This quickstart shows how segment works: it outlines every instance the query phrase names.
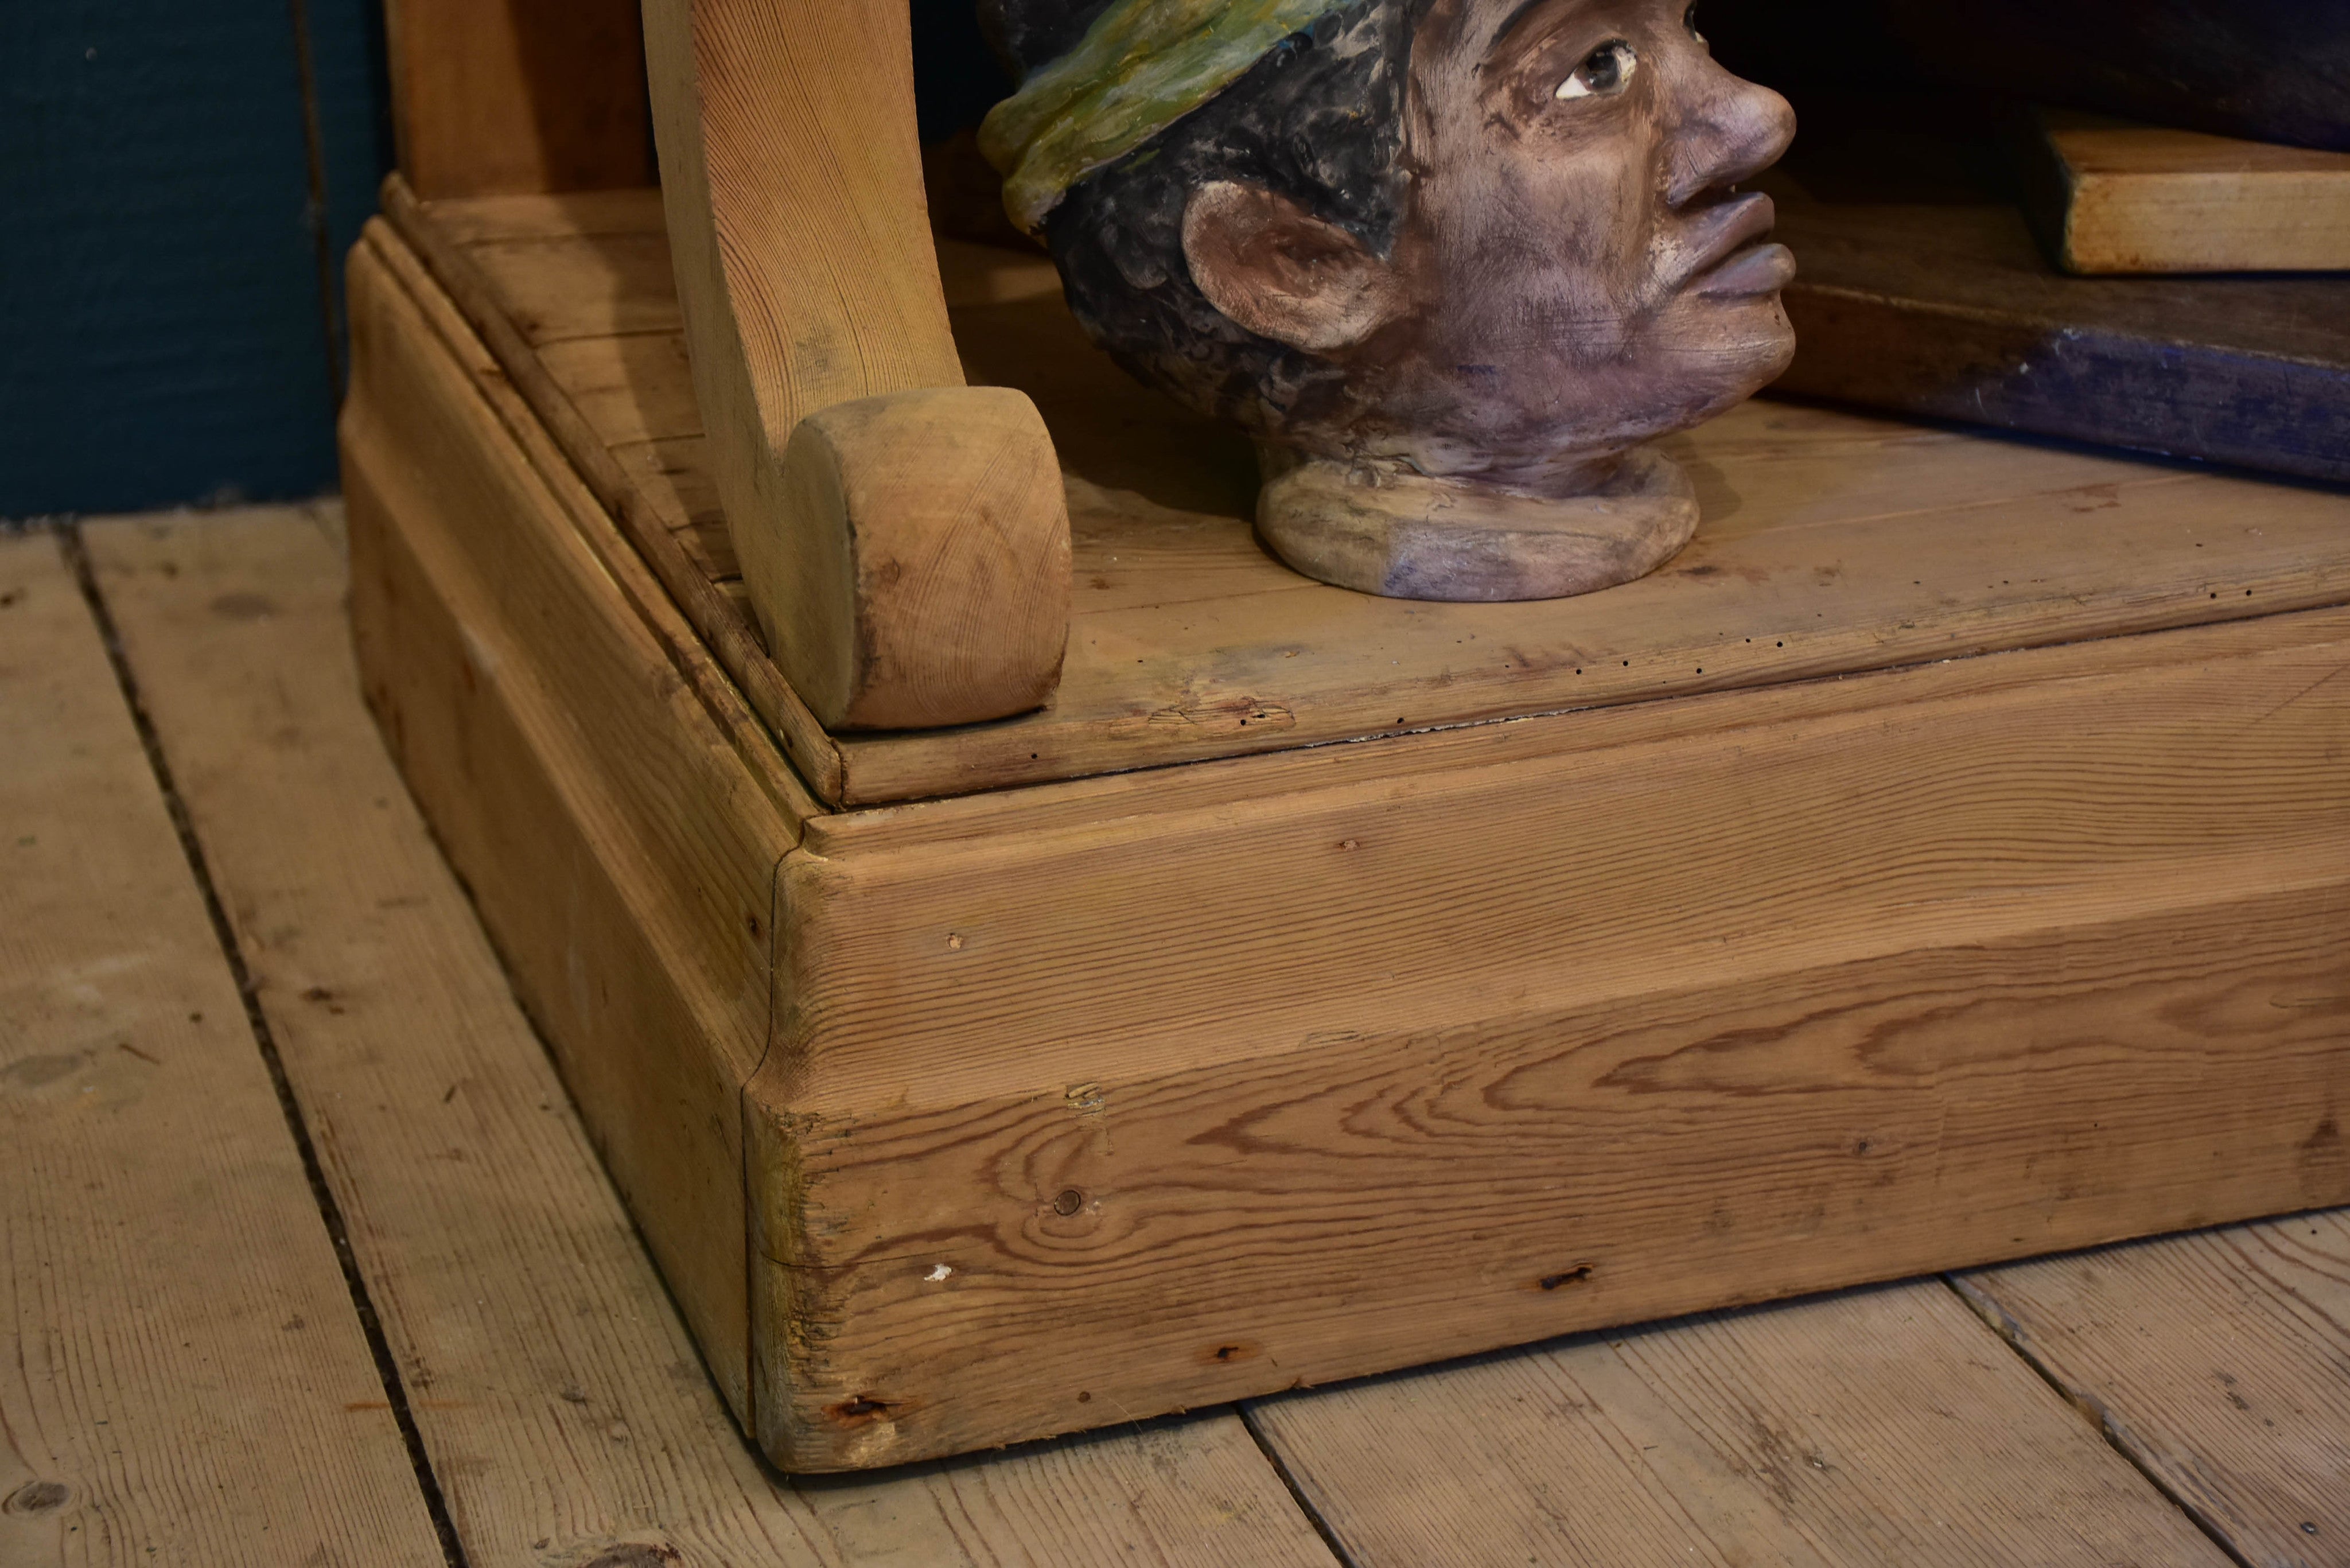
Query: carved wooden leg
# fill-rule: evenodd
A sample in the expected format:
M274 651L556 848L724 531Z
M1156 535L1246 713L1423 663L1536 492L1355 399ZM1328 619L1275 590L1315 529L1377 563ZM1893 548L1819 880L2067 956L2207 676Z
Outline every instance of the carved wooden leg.
M644 0L647 52L670 233L692 367L722 501L756 612L782 670L828 729L929 727L998 718L1038 706L1055 689L1066 639L1069 593L1066 507L1048 435L1023 393L965 387L937 275L921 187L906 0Z

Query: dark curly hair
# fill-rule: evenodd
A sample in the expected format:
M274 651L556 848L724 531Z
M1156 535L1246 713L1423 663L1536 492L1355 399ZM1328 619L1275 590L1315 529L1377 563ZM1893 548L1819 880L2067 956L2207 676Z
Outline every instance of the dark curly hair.
M1211 100L1112 164L1080 180L1045 219L1045 234L1073 313L1093 339L1132 374L1207 413L1263 431L1339 379L1332 361L1250 333L1216 310L1191 278L1180 236L1189 195L1209 182L1230 181L1263 187L1352 232L1379 255L1389 253L1403 215L1402 119L1412 28L1430 0L1350 0L1275 48ZM983 0L981 21L1015 68L1032 68L1073 47L1106 3L1063 5L1055 0Z

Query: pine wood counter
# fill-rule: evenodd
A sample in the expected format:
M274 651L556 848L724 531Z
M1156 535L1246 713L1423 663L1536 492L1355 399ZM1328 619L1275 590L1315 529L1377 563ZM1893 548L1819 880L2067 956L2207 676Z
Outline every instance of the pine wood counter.
M1062 692L1027 718L927 735L827 736L773 672L730 592L650 196L411 203L353 259L357 376L345 429L359 643L380 721L514 971L737 1416L787 1469L887 1464L1642 1318L2345 1199L2350 1169L2319 1134L2350 1097L2349 497L1763 402L1686 438L1710 518L1690 551L1654 580L1561 606L1433 606L1367 599L1295 578L1251 541L1241 452L1124 381L1083 347L1033 263L948 257L966 369L1035 396L1069 469L1079 591Z

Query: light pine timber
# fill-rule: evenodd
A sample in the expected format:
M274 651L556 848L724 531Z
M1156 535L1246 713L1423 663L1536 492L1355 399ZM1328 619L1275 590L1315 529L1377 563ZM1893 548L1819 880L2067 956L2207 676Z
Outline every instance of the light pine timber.
M1972 204L1816 201L1777 169L1757 182L1777 199L1776 235L1801 257L1802 273L1782 296L1798 337L1796 358L1774 391L1870 406L1907 415L2024 431L2350 483L2350 277L2330 275L2100 279L2069 276L2051 265L2022 210L2002 192Z
M442 1553L296 1149L93 620L54 537L0 539L0 1560L9 1563L381 1563L438 1568Z
M470 1561L577 1563L624 1542L672 1549L690 1563L1328 1563L1329 1556L1236 1417L1227 1411L1136 1432L803 1491L777 1480L737 1434L454 879L440 857L359 701L331 516L290 507L158 523L95 523L86 531L100 585L252 971L296 1096L314 1128L359 1261L413 1397L413 1412Z
M620 586L578 531L610 523L546 493L567 477L558 456L536 468L494 406L504 381L492 367L466 364L372 248L353 259L353 317L362 352L344 431L355 564L351 601L372 704L439 836L467 878L526 1003L538 1016L729 1405L751 1423L743 1153L734 1099L766 1026L773 859L806 809L740 778L741 756L712 732L709 707L688 699L660 639L657 592L635 600L654 628L635 619ZM598 746L588 747L547 690L598 719ZM733 886L740 901L730 911L710 908L711 890ZM1244 1550L1284 1552L1278 1533Z
M2338 1568L2350 1563L2350 1212L2333 1210L1985 1271L1960 1277L1960 1287L1991 1322L2126 1452L2242 1562ZM2339 1166L2345 1158L2337 1111L2313 1112L2301 1152L2310 1161Z
M1020 386L1043 410L1070 482L1076 585L1067 660L1053 703L1027 717L958 734L809 737L732 601L708 590L680 599L796 758L826 801L862 805L1717 690L1745 689L1914 661L2332 604L2350 598L2350 496L1762 400L1666 444L1697 476L1707 520L1688 552L1648 580L1565 604L1460 607L1390 604L1306 581L1271 560L1249 532L1257 474L1244 442L1134 383L1083 341L1040 255L951 243L939 247L959 348L971 382ZM613 251L629 222L657 223L656 202L608 192L586 208L546 201L407 203L393 213L648 559L690 557L680 537L709 535L718 513L681 350L644 295L659 275ZM617 336L573 335L591 315L626 312L647 328ZM556 267L525 260L561 247L566 232L581 253ZM723 574L732 564L723 546L690 552ZM515 323L561 323L540 347Z
M352 615L370 703L409 781L505 953L523 1002L546 1033L729 1404L747 1416L742 1171L736 1094L767 1045L775 868L796 840L805 801L727 690L683 671L691 636L618 540L590 545L601 515L556 454L531 454L499 414L503 379L438 332L393 271L399 254L369 241L355 249L348 270L355 371L342 421L343 472L352 545Z
M2052 237L2058 265L2075 275L2350 271L2350 153L2260 142L2128 122L2075 111L2043 109L2031 111L2018 130L2030 173L2025 188L2043 234Z
M2116 1563L2216 1568L2230 1561L2020 1361L2004 1355L1950 1290L1934 1282L1849 1293L1768 1310L1713 1315L1253 1403L1249 1413L1357 1568L1654 1567L1769 1563L1780 1568L2105 1568Z
M2350 1076L2345 1004L2282 1007L2275 999L2341 995L2350 893L2350 815L2337 762L2350 722L2350 618L2335 612L1958 662L1856 680L1429 738L1388 777L1381 745L815 820L783 875L787 971L778 1039L754 1084L754 1339L790 1353L760 1357L762 1431L772 1447L857 1417L879 1432L839 1449L858 1460L1083 1422L1105 1393L1130 1410L1311 1383L1589 1326L1828 1287L2350 1197L2343 1174L2304 1161L2277 1105L2339 1114ZM1042 1379L1008 1351L1031 1334L1083 1376Z
M751 613L702 570L673 524L638 493L618 459L596 436L596 427L529 345L516 322L494 306L489 286L456 248L458 236L561 238L576 225L593 234L663 232L658 191L460 204L473 222L444 233L439 222L430 221L397 174L384 182L384 210L404 244L378 230L368 242L421 295L444 294L438 314L461 319L449 329L469 368L503 373L539 427L538 442L571 459L577 473L660 584L682 609L687 622L773 734L792 767L819 798L835 802L843 793L842 760L837 745L768 656ZM672 333L566 339L598 346L643 342L675 360L646 379L681 391L687 437L702 443L681 336ZM700 472L707 536L726 540L725 519L705 470ZM597 263L589 259L578 270L597 278ZM617 380L625 396L629 379Z
M916 135L909 11L901 0L645 0L648 68L661 155L663 194L698 401L743 586L779 667L827 728L892 730L958 725L1030 711L1050 697L1060 673L1071 604L1069 522L1051 437L1024 393L964 385L930 241Z
M2277 1144L2272 1119L2226 1096L2337 1093L2344 1038L2338 1017L2266 1005L2330 974L2350 873L2338 771L2349 619L2281 614L1817 683L1794 683L809 820L779 882L785 921L771 1044L748 1090L754 1417L769 1454L793 1469L875 1464L1166 1408L1624 1320L2340 1199ZM1854 469L1814 447L1808 484L1868 483L1898 506L1898 474ZM2210 540L2222 572L2274 545L2275 515ZM575 508L502 521L519 548L558 547ZM371 654L369 666L442 702L408 662ZM2328 569L2320 530L2295 544L2293 570ZM491 455L527 413L462 442ZM406 609L424 644L451 635Z
M594 190L649 183L654 176L639 22L635 0L389 0L385 14L390 107L400 167L416 188L437 197Z

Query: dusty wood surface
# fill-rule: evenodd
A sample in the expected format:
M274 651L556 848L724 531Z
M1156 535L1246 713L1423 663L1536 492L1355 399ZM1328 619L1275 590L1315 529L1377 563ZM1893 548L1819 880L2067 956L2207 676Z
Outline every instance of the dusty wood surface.
M1136 386L1082 341L1040 256L950 244L942 252L957 338L970 379L1021 386L1042 409L1069 476L1076 583L1067 662L1055 702L1027 718L944 734L819 739L774 692L777 682L725 595L689 585L680 598L827 800L858 803L930 795L1715 689L1742 688L1966 653L2339 602L2350 595L2350 496L1764 401L1668 444L1696 475L1708 520L1687 552L1652 578L1565 605L1443 607L1382 602L1305 581L1270 558L1250 535L1254 466L1242 441ZM431 247L437 270L611 510L660 558L730 571L678 328L657 297L666 280L640 238L661 222L654 194L608 192L579 203L535 200L410 207L405 230ZM2350 311L2305 329L2262 293L2240 324L2323 360ZM1841 240L1831 213L1801 232L1807 275L1832 283L1877 254ZM2311 452L2350 452L2348 427L2308 434ZM1885 359L1881 329L1854 317L1851 342ZM2032 352L2055 328L2022 308ZM2350 407L2329 379L2320 421ZM2012 213L2023 265L2046 270Z
M1024 396L964 386L930 242L915 121L909 12L903 5L818 0L647 0L646 38L670 242L712 467L748 600L778 667L829 729L916 729L992 720L1032 710L1052 694L1069 627L1069 524L1050 439Z
M1686 1322L1253 1404L1250 1414L1359 1568L1513 1568L1529 1563L1593 1568L1772 1563L1790 1568L2154 1564L2217 1568L2230 1561L2020 1362L1987 1354L1978 1324L1948 1289L1929 1282Z
M739 1033L700 1065L712 1104L771 1001L744 1132L752 1250L746 1300L725 1266L681 1293L723 1379L743 1352L747 1393L729 1388L772 1457L794 1469L863 1467L1541 1337L1544 1334L2350 1197L2215 1094L2313 1093L2340 1070L2336 1012L2264 1009L2280 991L2325 992L2346 910L2335 611L2246 616L2209 586L2195 612L2215 624L812 820L775 883L777 981L744 955L662 978L682 1018L712 1012ZM536 618L531 575L496 551L564 554L567 530L610 526L501 481L496 506L421 493L357 505L386 560L463 544L484 565L361 583L362 625L402 626L370 659L416 712L474 706L435 617ZM1871 496L1877 512L2014 449L1928 437L1899 462L1837 465L1831 451L1755 437L1748 457L1794 490ZM2168 516L2199 582L2285 562L2318 583L2340 567L2340 534L2315 509L2288 553L2274 510L2215 525ZM354 499L428 451L511 470L528 410L462 428L387 425ZM2103 575L2115 616L2149 613L2093 522L2037 533L2033 580ZM689 810L636 818L650 866L697 863L720 838L743 837L726 791L701 791ZM640 794L627 749L570 753L528 728L496 738L524 770ZM2341 498L2125 469L2158 503L2169 490L2340 507ZM446 746L411 771L438 810L475 810L457 781L487 763ZM392 241L373 242L422 317L452 308ZM567 591L569 636L628 643L626 627L599 628L591 578ZM650 1119L626 1096L588 1094L589 1121L635 1139ZM478 888L508 877L479 820L458 863ZM1050 306L1014 265L978 311ZM484 900L515 950L546 945L528 909ZM2093 461L2060 452L1994 465L2005 483ZM657 330L564 338L547 353L671 339ZM656 1033L573 1054L660 1063ZM503 408L465 332L432 328ZM1457 1189L1472 1223L1396 1196ZM1938 607L1946 636L2000 584ZM420 379L379 413L459 393ZM528 640L510 628L473 631L512 663ZM681 1117L664 1160L698 1158ZM399 351L416 365L434 352L413 327Z
M532 452L502 415L525 420L478 345L407 290L398 243L355 251L350 268L356 373L341 426L354 557L352 614L373 708L444 846L471 884L525 1002L550 1039L716 1376L738 1411L748 1411L738 1089L764 1053L770 1023L774 869L798 836L793 784L727 688L692 674L691 638L655 584L628 578L631 558L556 455Z
M2042 109L2019 130L2035 223L2060 266L2082 275L2350 271L2350 154L2240 140Z
M443 1556L295 1142L88 607L52 536L0 540L0 1561L14 1564L301 1562L439 1565Z
M455 277L468 291L451 295L478 337L461 350L469 368L505 375L528 408L554 462L577 452L576 471L617 530L624 528L641 563L684 611L684 618L773 733L791 766L823 800L840 797L840 751L768 656L739 590L743 584L708 468L693 468L696 529L677 529L637 492L618 455L603 447L579 405L530 350L522 327L491 306L491 285L463 260L439 223L428 223L398 176L382 183L385 213L423 256L378 236L369 241L402 277L412 277L429 264L434 277ZM528 252L547 252L547 224L577 223L596 235L633 235L654 244L633 244L622 267L670 278L670 257L656 190L571 197L519 197L488 205L462 204L482 219L472 233L487 240L539 240ZM673 383L691 389L674 289L664 289L670 331L623 336L622 343L647 343L674 360ZM601 292L612 292L592 253L577 259L592 286L579 293L587 309ZM723 572L707 558L711 549L723 554ZM632 467L643 473L649 465L640 455ZM527 274L535 261L516 258Z
M786 508L824 536L846 542L839 588L767 594L739 535L746 595L795 686L826 694L810 705L835 726L873 731L935 729L1030 711L1049 700L1059 677L1068 629L1070 549L1062 474L1050 437L1032 402L1016 389L960 386L905 390L839 403L807 415L791 433L778 470ZM802 680L791 629L818 627L837 652L837 691L826 679ZM810 563L804 557L772 570L800 574Z
M131 664L344 1211L356 1216L352 1244L395 1353L414 1415L470 1562L579 1563L625 1543L671 1549L689 1563L1327 1563L1328 1555L1235 1417L1226 1412L1142 1432L800 1491L761 1465L736 1432L457 885L442 860L359 698L339 556L317 517L289 508L227 517L92 525L88 544Z
M1899 674L1354 747L1047 790L1034 821L1017 794L818 819L784 872L787 1007L753 1098L788 1119L793 1156L755 1186L754 1339L791 1348L787 1389L809 1434L864 1415L861 1457L1086 1424L1106 1394L1131 1411L1278 1388L1655 1315L2350 1198L2350 1174L2303 1158L2307 1126L2275 1107L2324 1105L2345 1080L2342 924L2350 918L2350 799L2339 787L2350 617L2328 612L1947 663ZM1006 1375L1003 1348L1047 1336L1066 1365Z
M2335 1567L2350 1563L2350 1214L2333 1211L2006 1267L1965 1276L1960 1284L1991 1323L2241 1562ZM2340 1101L2310 1107L2311 1129L2301 1147L2312 1162L2344 1163Z
M649 182L654 175L639 7L630 0L389 0L385 17L391 108L400 168L415 189L434 196L601 190Z
M301 1103L318 1143L470 1561L578 1565L614 1538L714 1563L1328 1563L1229 1416L874 1477L782 1487L747 1456L691 1359L679 1324L356 700L338 607L341 570L319 516L283 512L90 528L104 591ZM1930 1284L1679 1323L1264 1402L1252 1418L1357 1565L1495 1563L2210 1563L2222 1560L2095 1440L2095 1417L2250 1562L2344 1563L2333 1514L2350 1420L2338 1397L2345 1219L2333 1213L1984 1272L1969 1284L1999 1293L2029 1355L2094 1417L2076 1417ZM58 722L82 705L120 728L123 773L152 791L93 642L73 708L0 704L39 722L0 774L13 825L64 791L119 834L138 814L90 785L87 757L34 778L17 759L52 762L90 727ZM15 1474L0 1473L0 1535L8 1561L152 1561L126 1530L113 1556L62 1534ZM253 1562L244 1525L210 1560L187 1525L210 1493L167 1493L182 1561ZM260 1428L304 1438L298 1414L317 1391L244 1381ZM210 1135L236 1078L209 1069L187 1087ZM314 1445L284 1471L350 1508ZM55 912L86 919L94 880L79 858ZM159 1470L120 1436L117 1465L146 1497ZM184 864L158 818L140 869ZM55 684L68 639L42 628L39 670ZM87 1373L39 1378L44 1398L93 1387ZM61 1331L55 1290L32 1301L45 1338ZM400 1561L375 1534L343 1560ZM41 1165L43 1213L71 1197ZM197 952L220 964L188 890ZM481 1436L480 1451L443 1449L463 1430ZM110 1503L107 1522L160 1514ZM176 1123L145 1157L191 1136ZM349 1311L338 1281L322 1311Z
M2072 278L2049 265L2021 211L2009 204L1896 204L1817 202L1780 180L1778 236L1795 250L1803 272L1784 295L1799 348L1780 391L2338 483L2350 481L2350 279L2340 276L2224 278ZM2253 508L2259 491L2223 490Z

